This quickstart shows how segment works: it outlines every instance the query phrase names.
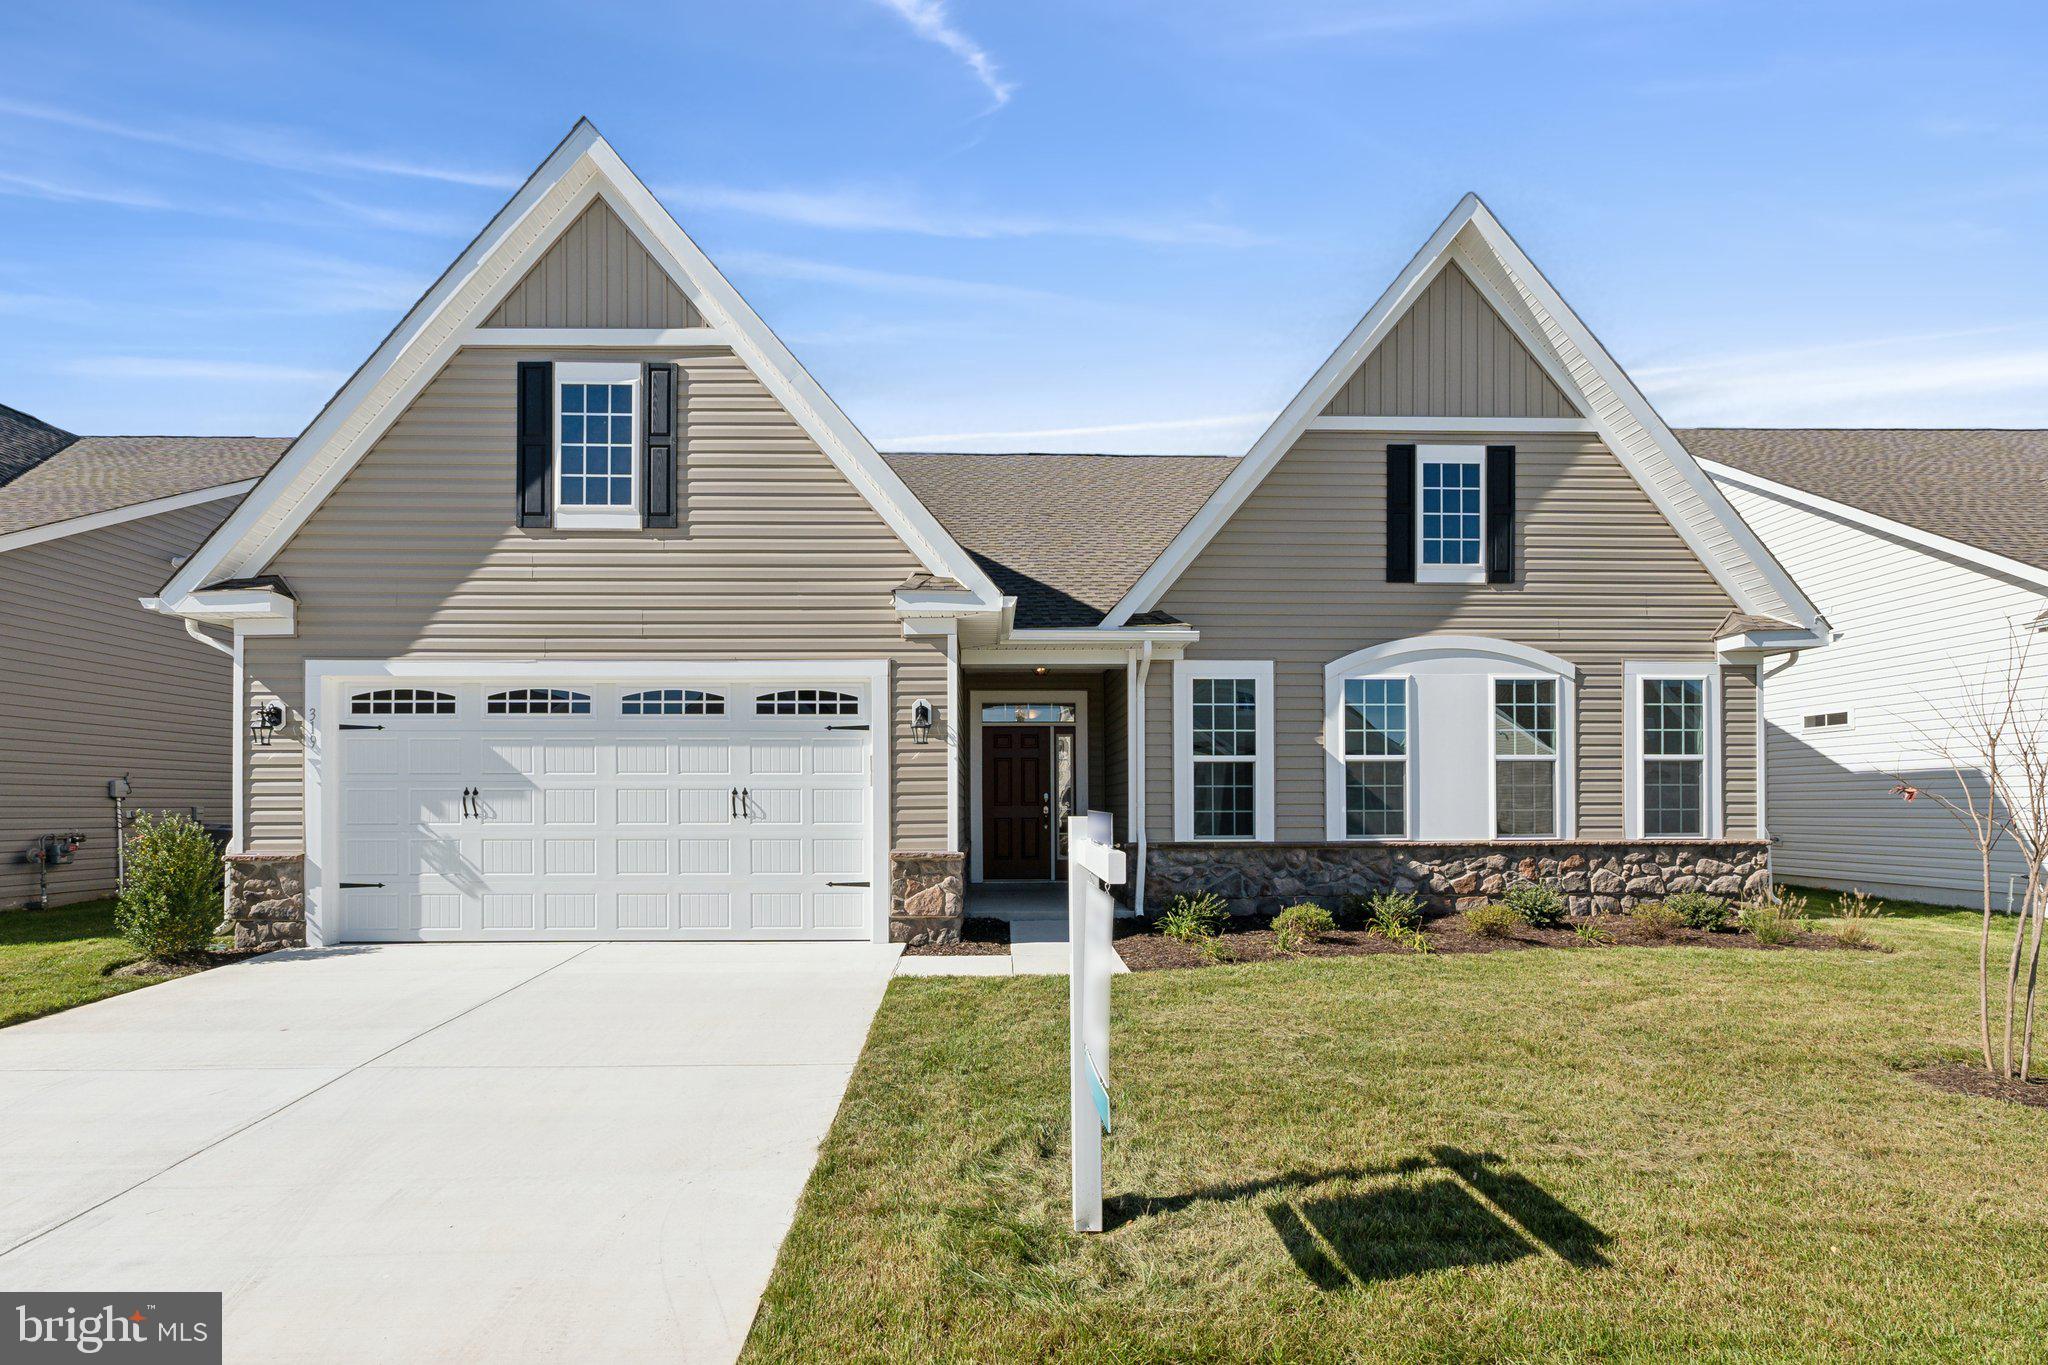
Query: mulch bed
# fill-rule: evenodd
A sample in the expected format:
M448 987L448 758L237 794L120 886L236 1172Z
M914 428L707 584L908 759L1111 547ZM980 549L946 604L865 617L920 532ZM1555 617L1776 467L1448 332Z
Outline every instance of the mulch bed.
M1010 927L1008 921L990 918L969 917L963 920L961 941L953 944L927 944L905 947L905 956L955 956L1008 955L1010 951Z
M2036 1081L2002 1080L1989 1075L1976 1063L1956 1062L1929 1066L1913 1073L1914 1077L1927 1085L1948 1092L2000 1100L2048 1110L2048 1082Z
M106 969L106 975L118 977L163 980L192 974L257 956L268 949L211 949L201 954L173 959L144 958Z
M1877 950L1875 945L1848 945L1825 933L1801 933L1782 945L1765 946L1748 934L1678 929L1663 937L1649 935L1625 915L1599 915L1560 928L1540 929L1524 926L1504 937L1488 938L1466 932L1457 914L1442 914L1425 921L1424 933L1435 954L1479 953L1542 948L1593 950L1613 946L1773 950L1794 948L1824 950ZM1278 951L1268 916L1235 918L1220 937L1233 962L1259 962L1285 957L1335 957L1376 954L1411 954L1408 948L1362 930L1338 930L1316 943L1304 945L1291 955ZM1140 920L1117 921L1116 952L1132 971L1190 968L1216 965L1194 947L1171 940ZM1591 924L1611 936L1612 943L1588 943L1574 931L1580 923Z

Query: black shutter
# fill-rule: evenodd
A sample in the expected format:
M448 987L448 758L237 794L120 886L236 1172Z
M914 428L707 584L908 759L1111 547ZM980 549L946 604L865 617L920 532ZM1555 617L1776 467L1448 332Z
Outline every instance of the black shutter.
M1516 448L1511 445L1493 445L1486 448L1485 482L1486 486L1485 527L1486 580L1489 584L1514 582L1514 529L1516 502Z
M517 459L515 503L519 527L550 527L552 523L553 399L553 365L543 362L519 362L517 369Z
M677 487L678 367L671 363L650 363L645 366L646 417L642 447L643 483L643 522L646 527L673 528L679 524Z
M1416 581L1415 512L1416 446L1412 444L1391 444L1387 446L1386 547L1386 581L1411 583Z

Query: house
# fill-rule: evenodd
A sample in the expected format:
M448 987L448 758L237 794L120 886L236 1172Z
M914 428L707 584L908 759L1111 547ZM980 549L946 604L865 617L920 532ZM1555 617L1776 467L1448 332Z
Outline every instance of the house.
M108 783L126 781L124 807L193 810L210 823L228 823L232 668L229 660L170 620L142 615L135 605L206 538L288 442L265 438L110 437L77 435L0 405L0 738L0 910L37 902L68 903L113 893L117 876L116 808ZM38 860L45 848L63 848L56 858Z
M1971 749L1950 725L1968 711L1972 696L2010 676L2013 644L2048 621L2048 432L2020 430L1701 430L1678 433L1777 559L1812 593L1838 638L1828 648L1773 663L1766 704L1769 807L1776 868L1784 879L1941 903L1976 904L1981 894L1981 865L1974 840L1933 801L1904 802L1891 790L1901 779L1918 788L1954 790L1954 777L1940 749ZM2013 877L2024 881L2024 858L2009 838L1995 856L1994 885L1999 905ZM2048 689L2048 637L2035 636L2023 680L2036 698Z
M579 123L150 605L222 635L240 660L230 912L247 942L525 938L920 938L951 933L967 885L1058 876L1066 811L1106 808L1138 860L1140 901L1211 888L1245 908L1387 882L1449 900L1496 891L1513 875L1555 877L1581 909L1702 885L1733 895L1766 884L1756 718L1764 659L1823 642L1825 623L1626 377L1476 197L1462 202L1241 460L878 454L593 128Z

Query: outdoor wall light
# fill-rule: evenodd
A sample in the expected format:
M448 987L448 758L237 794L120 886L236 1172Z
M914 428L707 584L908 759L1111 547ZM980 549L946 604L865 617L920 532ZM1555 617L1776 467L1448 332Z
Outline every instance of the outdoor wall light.
M251 714L250 731L253 742L258 745L267 747L270 743L270 736L285 724L285 710L278 702L264 702L253 706Z
M911 729L913 741L920 745L928 743L933 723L933 707L928 700L920 698L912 704Z

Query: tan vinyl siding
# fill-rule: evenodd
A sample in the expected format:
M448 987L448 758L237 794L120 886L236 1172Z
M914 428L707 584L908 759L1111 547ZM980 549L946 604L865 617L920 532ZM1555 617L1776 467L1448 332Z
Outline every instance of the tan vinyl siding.
M104 784L124 774L131 776L134 806L183 810L196 805L204 821L225 824L230 814L231 660L186 636L181 620L145 613L136 599L154 594L171 572L173 557L191 553L232 509L235 500L225 499L0 553L0 829L0 907L17 907L36 892L34 868L11 860L38 834L78 831L88 838L73 862L50 871L54 904L112 893L115 882L113 807Z
M1579 412L1454 261L1447 264L1322 411L1325 416L1577 417Z
M252 692L266 690L299 711L306 658L468 657L751 660L833 658L894 660L896 697L881 699L894 730L894 848L941 849L946 841L944 746L911 743L908 701L946 696L944 649L902 639L891 592L919 567L915 558L739 359L726 350L579 352L677 361L684 369L683 525L674 531L590 532L521 531L513 526L514 373L519 360L547 357L492 349L460 352L285 548L274 564L301 598L297 638L249 641L246 658ZM302 757L296 741L282 738L252 752L248 831L252 850L296 848L302 841Z
M484 323L488 327L600 327L675 328L704 326L704 321L680 289L605 201L599 199L556 241Z
M1712 632L1732 603L1609 450L1590 436L1308 433L1289 451L1158 605L1202 632L1189 658L1273 659L1276 691L1276 836L1283 841L1319 841L1324 837L1323 666L1356 649L1417 635L1451 633L1496 637L1557 653L1583 669L1578 692L1577 822L1582 837L1619 837L1623 832L1623 665L1628 661L1701 662L1713 660ZM1518 452L1518 580L1510 585L1391 584L1385 581L1385 446L1412 440L1515 444ZM1738 679L1728 683L1723 778L1727 834L1744 836L1754 830L1753 691ZM1148 829L1155 840L1172 835L1171 665L1156 666L1149 694Z

